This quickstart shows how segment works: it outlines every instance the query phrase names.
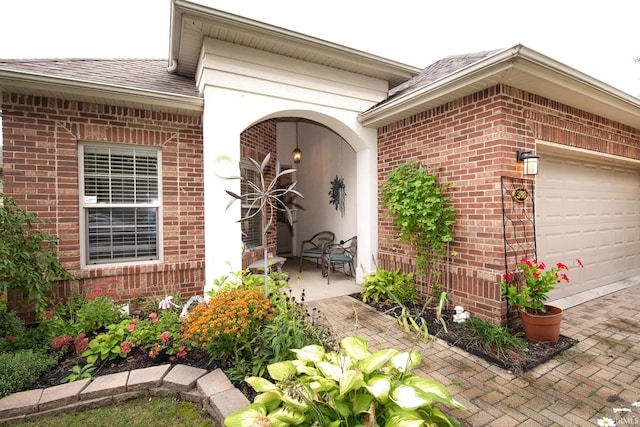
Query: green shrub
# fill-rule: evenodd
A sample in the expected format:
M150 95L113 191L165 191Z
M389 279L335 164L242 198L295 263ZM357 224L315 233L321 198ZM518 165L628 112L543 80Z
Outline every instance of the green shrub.
M418 292L417 287L414 281L414 275L411 273L403 273L398 269L394 271L378 268L375 274L365 276L361 293L363 302L368 303L369 301L378 302L393 301L397 304L404 305L418 303Z
M327 352L320 346L314 345L294 350L298 359L275 363L268 366L269 373L274 382L260 377L251 377L246 380L258 393L253 403L226 418L225 425L229 427L295 425L336 427L341 426L411 426L415 425L458 426L460 422L445 413L435 404L443 404L456 409L465 408L454 400L445 386L434 380L420 377L410 372L421 363L421 355L415 350L403 353L393 349L381 350L373 354L368 351L368 343L361 337L348 337L342 340L340 352Z
M14 311L8 312L0 310L0 352L13 349L16 341L19 341L25 332L24 322L18 317Z
M59 353L53 353L47 354L30 350L19 350L12 353L0 353L0 398L10 394L30 388L40 375L58 363Z
M46 222L38 217L35 213L30 213L18 206L17 202L12 198L0 192L0 299L6 296L9 290L13 289L20 293L24 303L31 302L38 314L43 313L53 296L53 288L62 280L72 279L72 275L65 269L58 259L57 245L58 241L57 237L46 233L37 227Z
M76 314L76 322L75 327L78 332L92 333L100 331L111 325L119 322L123 318L118 308L112 301L110 297L106 296L99 296L92 299L86 299L84 303L78 310Z

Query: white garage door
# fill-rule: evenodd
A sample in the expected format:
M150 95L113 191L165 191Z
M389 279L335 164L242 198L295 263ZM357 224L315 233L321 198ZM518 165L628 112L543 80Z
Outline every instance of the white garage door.
M568 274L570 283L562 282L550 296L552 300L592 289L640 274L640 165L568 151L546 151L538 145L538 152L541 156L535 191L536 227L538 259L548 264L554 264L559 261L569 265L577 258L583 261L585 268L571 268Z

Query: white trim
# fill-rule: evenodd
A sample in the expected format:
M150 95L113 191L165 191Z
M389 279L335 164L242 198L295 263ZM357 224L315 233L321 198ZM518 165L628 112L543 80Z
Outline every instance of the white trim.
M78 174L79 196L79 208L78 212L80 248L80 269L110 268L120 266L159 264L163 262L163 218L162 167L162 150L158 147L139 145L97 142L93 141L81 141L78 145ZM123 261L119 260L112 262L96 263L87 264L87 240L84 210L89 206L98 207L102 206L107 207L130 207L132 204L118 204L98 205L88 204L85 202L84 185L84 150L85 146L90 146L116 148L120 148L132 150L141 150L157 153L158 183L158 199L157 203L148 203L137 205L135 207L150 207L157 208L156 228L157 238L157 259L137 259L129 261Z
M568 146L542 140L536 140L536 154L540 155L541 157L539 161L543 162L544 160L543 156L545 153L568 157L587 157L591 160L596 160L602 163L608 163L616 165L622 165L634 167L640 167L640 160L636 159L627 158L607 153L598 152L581 148Z

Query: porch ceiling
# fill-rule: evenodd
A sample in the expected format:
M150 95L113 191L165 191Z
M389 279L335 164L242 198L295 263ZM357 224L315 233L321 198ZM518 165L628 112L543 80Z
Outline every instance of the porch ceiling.
M517 45L454 72L429 84L418 87L411 91L404 91L399 97L391 97L359 116L360 122L365 126L378 128L451 101L499 84L509 85L610 119L635 128L640 128L640 99L619 90L550 58L521 45Z
M418 68L396 62L377 56L274 26L200 5L186 0L173 0L171 23L170 58L170 67L180 74L191 77L195 76L202 49L203 38L207 37L305 61L388 81L390 89L404 82L420 72Z

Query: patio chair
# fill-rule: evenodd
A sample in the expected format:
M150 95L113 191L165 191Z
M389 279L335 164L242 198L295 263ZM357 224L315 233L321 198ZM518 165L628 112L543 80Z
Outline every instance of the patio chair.
M302 241L300 252L300 263L299 272L302 272L302 267L303 259L315 259L317 267L322 254L322 250L325 245L333 243L335 239L335 234L330 231L321 231L310 238L310 239Z
M321 259L323 277L327 276L327 284L330 284L330 276L331 272L339 268L348 276L355 277L355 261L357 253L357 235L345 241L341 241L339 244L335 243L325 245Z

